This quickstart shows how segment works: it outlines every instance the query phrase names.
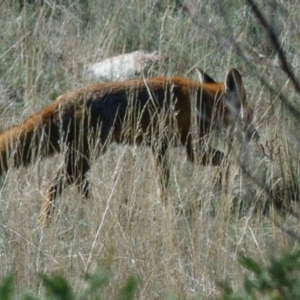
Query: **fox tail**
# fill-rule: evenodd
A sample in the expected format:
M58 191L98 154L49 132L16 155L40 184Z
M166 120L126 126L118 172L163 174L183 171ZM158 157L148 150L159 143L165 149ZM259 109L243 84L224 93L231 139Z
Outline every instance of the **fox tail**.
M49 105L41 111L31 116L20 124L10 128L0 133L0 175L6 172L10 166L15 168L27 165L35 160L39 156L48 156L56 152L59 152L59 147L60 135L59 126L54 122L55 112L55 108L53 105Z

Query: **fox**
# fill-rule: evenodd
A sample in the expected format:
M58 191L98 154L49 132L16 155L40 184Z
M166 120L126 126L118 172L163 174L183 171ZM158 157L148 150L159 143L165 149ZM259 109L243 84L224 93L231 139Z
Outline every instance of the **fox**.
M238 70L232 68L227 72L224 82L217 82L202 70L198 69L199 81L181 77L158 77L128 80L115 82L97 83L60 95L57 99L19 124L7 129L0 133L0 177L11 167L15 168L26 166L40 158L50 156L56 153L63 153L63 165L59 167L55 176L47 189L39 218L40 222L44 224L50 219L56 200L67 186L74 184L84 197L89 197L89 186L88 173L91 167L90 162L92 150L97 148L98 155L104 153L108 145L114 142L121 144L138 145L144 144L151 147L156 163L160 185L163 192L167 189L169 180L168 149L172 146L182 145L186 150L187 156L190 161L195 161L195 146L200 150L200 164L218 166L224 161L224 152L205 145L211 131L237 124L248 142L259 137L253 122L253 111L248 105L246 92L241 75ZM196 124L197 131L196 135L192 133L193 124Z

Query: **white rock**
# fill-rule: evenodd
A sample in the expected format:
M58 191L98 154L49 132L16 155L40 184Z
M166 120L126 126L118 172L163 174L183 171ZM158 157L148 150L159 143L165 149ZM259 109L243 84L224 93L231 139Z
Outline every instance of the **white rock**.
M150 53L146 53L143 51L136 51L130 53L122 54L117 56L111 57L97 63L89 64L84 67L85 74L89 74L94 78L101 81L113 81L124 80L128 79L137 78L141 76L141 74L146 75L152 66L159 60L159 56L157 51Z

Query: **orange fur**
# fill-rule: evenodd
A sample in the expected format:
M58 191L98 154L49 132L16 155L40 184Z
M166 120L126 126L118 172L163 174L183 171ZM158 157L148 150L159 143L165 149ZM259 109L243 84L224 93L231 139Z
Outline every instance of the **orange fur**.
M195 157L192 144L193 140L191 132L193 120L197 123L198 131L198 137L203 154L201 160L203 164L219 165L223 158L223 153L217 150L203 147L202 141L213 128L239 123L249 138L256 132L251 128L252 116L252 111L248 108L245 91L240 74L233 68L228 73L224 83L216 83L207 75L200 70L201 83L180 77L167 78L163 77L147 79L95 84L61 95L52 103L20 124L4 131L0 135L0 176L7 170L10 162L15 167L28 164L39 156L47 156L60 151L65 151L65 165L58 172L47 192L46 199L42 211L41 220L45 221L50 215L50 211L54 200L61 192L64 187L70 184L75 183L84 195L88 196L88 183L86 175L90 167L89 159L91 149L97 146L103 152L107 144L113 142L135 144L144 143L152 147L160 172L160 182L163 189L167 186L168 179L167 150L172 138L177 135L179 143L186 147L188 158L193 161Z

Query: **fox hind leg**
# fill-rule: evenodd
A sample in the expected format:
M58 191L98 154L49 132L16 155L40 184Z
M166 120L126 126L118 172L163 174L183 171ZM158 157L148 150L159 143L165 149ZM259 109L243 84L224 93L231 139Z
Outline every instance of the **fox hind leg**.
M42 206L41 214L39 219L40 223L45 224L50 217L53 209L55 207L54 202L57 197L60 196L64 188L72 184L76 184L78 190L83 196L88 197L89 195L89 183L86 177L87 173L90 169L89 156L87 152L84 154L78 154L76 150L70 150L70 147L66 154L65 159L65 163L58 171L46 193L46 198Z

